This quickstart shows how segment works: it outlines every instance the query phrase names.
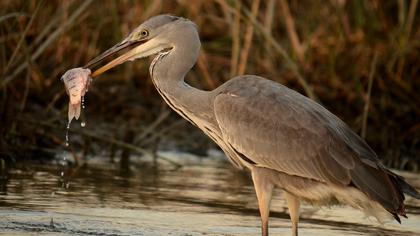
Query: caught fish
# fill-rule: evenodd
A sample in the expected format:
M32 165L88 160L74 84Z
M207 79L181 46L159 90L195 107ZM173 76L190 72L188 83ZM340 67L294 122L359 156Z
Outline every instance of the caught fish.
M77 120L80 116L81 109L82 103L82 98L85 94L88 88L89 84L91 80L91 73L90 69L79 68L75 68L67 71L61 78L65 85L66 91L70 98L68 112L68 118L69 124L74 117Z

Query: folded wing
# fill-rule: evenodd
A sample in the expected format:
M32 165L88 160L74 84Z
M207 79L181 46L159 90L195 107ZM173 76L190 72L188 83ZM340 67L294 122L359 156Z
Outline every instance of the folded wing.
M215 99L214 105L215 115L224 139L237 150L257 165L292 175L312 179L330 184L355 186L370 197L380 203L391 213L403 213L403 202L404 198L401 188L396 184L398 176L389 171L380 164L376 155L369 146L342 121L319 104L288 88L269 80L254 76L246 76L232 80L222 89Z

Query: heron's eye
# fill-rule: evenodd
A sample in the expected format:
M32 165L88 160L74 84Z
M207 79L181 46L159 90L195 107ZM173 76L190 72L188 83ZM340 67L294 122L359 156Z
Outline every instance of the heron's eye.
M140 31L139 35L141 38L145 38L146 37L149 35L149 31L145 29L144 29Z

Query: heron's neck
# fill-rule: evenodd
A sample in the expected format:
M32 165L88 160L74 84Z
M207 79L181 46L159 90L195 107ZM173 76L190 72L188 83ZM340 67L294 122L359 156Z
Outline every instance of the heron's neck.
M209 110L210 103L209 92L194 88L187 84L184 80L185 76L197 61L198 52L192 51L185 46L175 46L171 51L159 54L153 61L150 67L150 72L154 85L169 106L182 116L192 122L196 118L204 118L209 116L210 108Z

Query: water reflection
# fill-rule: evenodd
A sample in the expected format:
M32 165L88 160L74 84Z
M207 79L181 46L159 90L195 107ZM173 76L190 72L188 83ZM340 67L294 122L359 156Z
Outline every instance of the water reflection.
M197 158L196 162L189 162L183 168L175 169L169 165L154 165L150 162L139 162L129 170L122 171L107 163L91 165L75 168L32 165L29 170L14 169L9 171L8 178L0 178L0 218L0 231L6 234L20 234L34 232L40 232L65 235L79 234L98 235L203 235L207 234L226 235L258 235L260 222L256 198L248 174L232 169L229 164L215 160L203 161ZM417 235L420 231L420 203L408 198L408 219L403 219L403 224L389 223L381 226L374 221L366 220L361 212L345 207L319 210L305 204L302 210L301 235ZM273 235L290 235L290 224L285 201L279 191L274 196L271 218L271 231ZM407 180L420 188L420 175L408 174Z

